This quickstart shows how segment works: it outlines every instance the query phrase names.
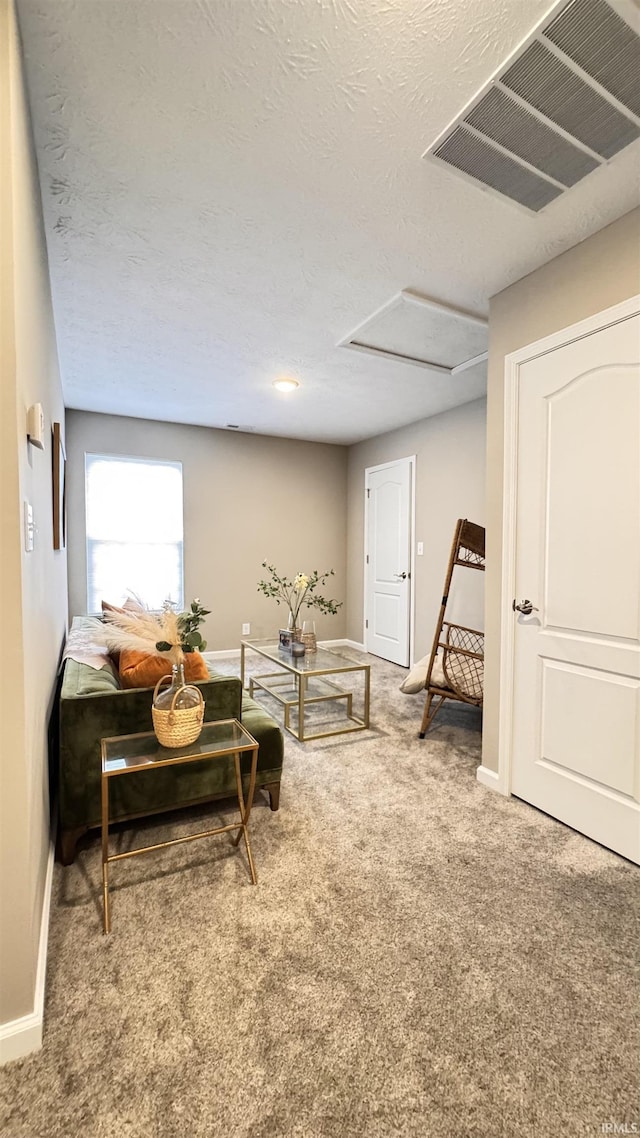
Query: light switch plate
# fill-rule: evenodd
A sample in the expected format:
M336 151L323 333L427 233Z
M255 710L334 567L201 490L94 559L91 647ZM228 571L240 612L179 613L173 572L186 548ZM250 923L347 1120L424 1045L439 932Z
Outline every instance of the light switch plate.
M33 509L30 503L25 500L24 505L24 532L25 550L30 553L34 548L34 532Z
M417 545L417 555L422 556L424 552L424 547L423 542L418 542Z

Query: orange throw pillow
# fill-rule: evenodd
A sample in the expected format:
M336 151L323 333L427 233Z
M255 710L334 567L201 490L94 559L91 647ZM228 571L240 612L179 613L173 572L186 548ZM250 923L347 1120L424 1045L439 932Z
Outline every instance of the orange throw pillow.
M172 665L168 657L157 654L151 654L124 648L120 654L119 674L122 688L139 688L154 687L162 676L171 675ZM209 673L205 660L199 652L185 653L185 677L188 682L209 680Z

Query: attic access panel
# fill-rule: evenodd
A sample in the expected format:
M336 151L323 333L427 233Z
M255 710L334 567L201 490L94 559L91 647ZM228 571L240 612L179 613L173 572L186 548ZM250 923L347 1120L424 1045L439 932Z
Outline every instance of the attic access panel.
M486 319L470 315L428 299L410 290L403 290L338 343L339 345L452 375L465 370L486 357L488 348L488 329Z
M640 16L632 0L565 0L557 3L422 155L488 192L537 213L601 165L605 164L640 137Z

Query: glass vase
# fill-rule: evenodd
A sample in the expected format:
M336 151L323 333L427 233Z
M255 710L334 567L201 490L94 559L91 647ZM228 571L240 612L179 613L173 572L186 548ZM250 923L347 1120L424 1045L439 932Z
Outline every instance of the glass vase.
M287 627L292 640L299 641L301 640L302 630L297 624L293 614L290 609L288 616Z
M168 747L181 747L189 745L197 739L201 731L204 718L204 703L200 689L185 683L184 662L173 664L170 686L160 689L169 677L162 677L158 682L154 691L152 711L153 726L160 745Z
M196 706L199 702L198 694L196 689L186 684L183 662L172 665L171 685L158 694L154 701L154 707L169 710L173 704L175 711ZM176 697L174 706L172 699Z
M316 621L309 619L303 621L302 626L302 633L301 638L304 645L306 653L313 653L317 651L317 644L315 622Z

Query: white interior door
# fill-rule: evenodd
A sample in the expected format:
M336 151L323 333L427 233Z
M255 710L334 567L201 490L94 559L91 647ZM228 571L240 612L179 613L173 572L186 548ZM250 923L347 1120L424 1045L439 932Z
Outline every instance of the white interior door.
M536 608L530 615L514 612L514 683L512 717L512 793L630 859L640 861L640 320L635 314L523 362L519 368L515 596L517 604L527 600Z
M367 530L365 588L365 642L367 651L405 667L409 665L411 604L412 485L414 459L406 458L366 470L367 516Z

